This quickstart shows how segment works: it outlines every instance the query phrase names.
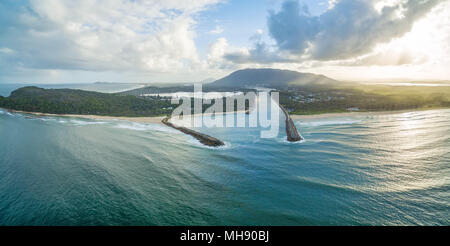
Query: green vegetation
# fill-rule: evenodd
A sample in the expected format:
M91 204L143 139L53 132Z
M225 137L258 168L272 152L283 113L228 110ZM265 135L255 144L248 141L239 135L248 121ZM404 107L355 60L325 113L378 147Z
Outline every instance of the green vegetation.
M228 76L210 84L203 85L203 92L219 91L242 92L255 91L257 87L273 88L273 90L280 92L280 103L292 114L313 114L358 111L380 111L416 109L450 108L450 86L407 86L385 85L370 85L339 82L320 75L307 74L284 70L264 69L248 69L235 72ZM138 117L143 116L157 116L170 114L179 105L172 105L169 97L160 97L158 94L178 92L193 92L193 86L182 85L184 86L160 87L151 86L114 94L110 94L78 90L64 89L44 89L36 87L25 87L12 92L8 98L0 97L0 107L15 110L59 114L85 114ZM203 104L203 111L210 107L216 101L211 99L211 104ZM191 99L191 107L194 107L194 99ZM249 107L246 101L245 109Z
M377 85L345 84L341 86L314 86L294 87L283 90L280 90L280 103L292 114L312 114L357 111L385 111L396 110L419 109L445 108L450 107L450 87L401 86L385 86Z
M8 98L0 97L0 107L8 109L35 112L58 114L69 114L121 116L137 117L142 116L157 116L171 114L172 106L169 100L153 98L145 99L129 95L110 94L70 89L44 89L36 87L24 87L12 92Z

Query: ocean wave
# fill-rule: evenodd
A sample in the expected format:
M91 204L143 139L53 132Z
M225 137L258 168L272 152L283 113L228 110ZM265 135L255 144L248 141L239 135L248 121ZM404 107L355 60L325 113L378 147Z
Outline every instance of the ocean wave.
M107 122L101 121L91 121L75 120L69 120L69 123L71 123L78 126L93 125L100 125L107 124ZM67 123L63 120L58 120L59 123Z
M288 141L286 137L278 138L274 139L279 143L293 145L298 144L302 144L306 142L306 139L302 136L303 139L299 141L293 142Z
M178 131L162 125L149 123L145 124L143 123L127 122L123 122L125 123L120 123L114 126L114 128L126 129L130 130L141 131L155 131L171 133L179 133Z
M9 112L2 109L0 109L0 114L5 114L11 116L15 116L13 114Z
M30 116L26 116L27 119L32 120L37 120L45 122L49 122L63 124L68 124L76 126L101 125L106 124L109 122L102 121L98 121L90 120L92 121L87 120L75 119L70 119L58 117L44 117L40 116L38 117Z
M43 121L48 122L57 122L59 121L55 118L43 117L30 117L32 118L28 118L30 119Z
M295 182L299 182L300 183L304 186L308 186L313 187L330 189L339 190L344 192L361 193L367 192L367 188L359 186L352 187L352 186L342 184L338 184L330 182L325 181L317 178L307 177L298 176L296 177L295 178Z

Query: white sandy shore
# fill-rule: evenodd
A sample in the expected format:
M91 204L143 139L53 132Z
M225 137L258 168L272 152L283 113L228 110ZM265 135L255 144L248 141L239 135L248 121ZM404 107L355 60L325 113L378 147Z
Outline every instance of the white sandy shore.
M31 114L37 116L42 116L59 117L63 117L82 118L96 120L116 120L129 121L139 123L155 123L162 124L161 122L165 117L162 116L158 117L122 117L110 116L88 115L66 114L53 114L34 112L30 112L14 110L7 110L16 113Z

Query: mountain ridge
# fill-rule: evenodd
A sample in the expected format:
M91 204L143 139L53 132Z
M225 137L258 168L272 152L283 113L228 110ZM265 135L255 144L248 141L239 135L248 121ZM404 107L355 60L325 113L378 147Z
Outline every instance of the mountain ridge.
M333 84L339 82L335 80L322 75L310 73L301 73L296 71L265 68L259 69L250 68L246 69L238 70L205 86L210 87L233 87L237 88L255 86L261 86L277 88L290 86L303 85Z

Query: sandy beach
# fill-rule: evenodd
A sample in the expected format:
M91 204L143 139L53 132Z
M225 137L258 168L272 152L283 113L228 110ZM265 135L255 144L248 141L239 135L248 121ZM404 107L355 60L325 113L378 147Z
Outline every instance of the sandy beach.
M47 116L52 117L63 117L82 118L96 120L114 120L129 121L139 123L155 123L162 124L161 121L165 118L164 116L154 117L126 117L110 116L88 115L66 114L50 114L48 113L30 112L14 110L7 110L14 113L30 114L39 117L43 117Z

